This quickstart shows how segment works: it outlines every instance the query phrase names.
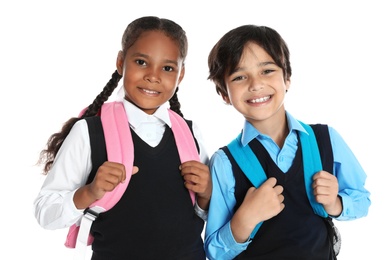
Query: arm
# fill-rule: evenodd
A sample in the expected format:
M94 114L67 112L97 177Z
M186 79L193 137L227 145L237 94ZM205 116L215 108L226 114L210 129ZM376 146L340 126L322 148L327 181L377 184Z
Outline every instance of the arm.
M57 229L67 227L73 224L79 220L83 214L83 209L77 209L74 203L73 198L75 193L79 187L86 183L87 178L92 168L90 156L91 156L88 131L88 128L85 120L80 120L74 126L61 147L58 153L52 168L48 174L39 193L34 202L34 213L38 222L43 228L50 229Z
M365 189L366 174L354 154L337 131L330 127L329 130L334 156L334 173L338 180L339 192L338 194L341 198L343 210L340 215L335 219L342 220L351 220L363 217L368 214L368 209L371 204L370 197L370 192Z
M206 226L205 237L205 249L207 257L211 260L214 259L232 259L246 249L250 242L237 243L234 238L230 226L230 222L233 216L234 207L236 203L234 195L234 188L235 182L231 167L230 161L222 150L218 150L213 156L210 161L210 169L212 177L212 193L209 210L208 219Z
M198 167L204 169L203 171L199 171L200 183L202 183L201 190L193 190L197 193L197 198L195 206L195 211L197 215L206 221L208 216L208 210L210 199L212 186L210 173L208 168L209 158L207 151L204 145L204 141L200 130L196 124L192 121L192 130L199 146L200 152L200 162L205 165Z

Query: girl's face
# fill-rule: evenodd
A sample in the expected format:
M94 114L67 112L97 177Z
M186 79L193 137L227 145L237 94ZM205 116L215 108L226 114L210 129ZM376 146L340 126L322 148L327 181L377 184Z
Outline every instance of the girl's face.
M283 70L277 66L269 54L260 46L252 42L248 42L245 46L239 63L232 74L225 76L225 81L228 93L228 97L224 97L225 102L232 104L236 110L242 114L248 121L258 129L262 126L269 125L265 122L280 122L281 118L285 117L284 102L285 95L290 85L290 81L285 81L283 75Z
M185 70L183 64L183 60L180 56L180 51L177 43L160 31L148 31L141 34L137 41L128 49L125 57L123 57L123 52L119 52L117 60L117 71L123 76L123 80L125 95L125 99L134 104L148 114L153 114L157 108L169 100L173 95L177 87L183 78Z

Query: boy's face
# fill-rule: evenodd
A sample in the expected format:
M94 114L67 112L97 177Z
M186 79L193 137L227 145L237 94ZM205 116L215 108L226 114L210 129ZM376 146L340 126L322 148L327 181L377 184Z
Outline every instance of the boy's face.
M252 42L248 42L245 46L239 63L232 74L225 76L225 80L228 92L228 96L224 98L225 102L233 105L235 109L239 112L250 122L256 127L260 123L261 125L265 121L279 120L282 116L285 117L284 102L285 95L290 85L290 81L285 82L283 75L283 70L277 66L269 54L260 46Z

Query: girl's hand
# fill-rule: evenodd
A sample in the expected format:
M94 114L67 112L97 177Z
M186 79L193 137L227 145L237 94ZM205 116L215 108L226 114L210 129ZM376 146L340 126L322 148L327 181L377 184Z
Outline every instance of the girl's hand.
M94 179L89 185L89 190L91 194L96 200L102 198L107 191L112 191L119 183L123 183L126 178L126 174L125 167L123 164L112 162L106 161L99 167L97 171Z
M190 190L197 194L197 203L202 209L207 210L209 205L210 197L211 199L212 185L211 178L209 168L208 166L200 162L194 160L192 161L188 161L180 165L181 175L183 176L184 182L185 187Z
M123 183L126 178L126 172L124 164L106 161L99 167L97 171L94 179L91 183L84 186L80 188L76 191L73 199L76 207L80 209L88 208L87 207L97 200L103 197L107 191L112 191L119 183ZM136 174L138 171L138 167L134 166L133 169L132 174Z

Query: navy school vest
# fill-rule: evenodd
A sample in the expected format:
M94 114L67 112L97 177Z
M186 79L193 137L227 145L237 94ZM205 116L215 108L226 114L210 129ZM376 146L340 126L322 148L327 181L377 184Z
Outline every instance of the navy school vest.
M271 171L274 172L280 171L279 177L289 179L289 189L296 189L291 191L296 196L298 196L298 201L305 201L306 196L311 205L306 202L301 204L306 213L301 212L304 215L314 211L317 215L322 217L313 220L321 226L326 235L322 219L325 220L325 227L328 228L328 238L331 242L333 238L332 228L333 224L322 206L315 201L312 193L311 182L312 176L321 169L325 170L331 173L333 172L333 154L327 125L311 125L311 127L303 124L309 135L303 134L299 135L299 146L295 160L301 161L299 163L295 162L287 174L282 173L273 162L268 153L262 145L256 141L252 142L243 150L240 140L241 134L227 146L222 148L225 152L232 163L233 168L236 181L236 190L235 194L237 202L235 210L238 208L242 201L248 187L253 186L257 187L268 178L265 172ZM323 252L324 255L328 255L329 251L326 246L318 248L317 252ZM259 224L252 233L250 238L253 238L262 223ZM247 178L243 178L237 171L238 166L241 171L245 173ZM257 154L257 158L252 149L259 151L258 149L263 150L261 154ZM247 173L254 172L258 173L261 171L260 176L254 176ZM305 173L297 177L293 175L298 171ZM296 180L300 178L305 179L300 182ZM268 157L268 162L272 162L268 166L266 157ZM250 259L247 253L245 259ZM303 240L298 243L305 243ZM240 152L245 150L245 154ZM302 161L305 162L302 167ZM303 169L298 168L300 165ZM332 259L336 259L334 255ZM306 195L304 191L306 188ZM300 187L295 186L300 185Z
M158 146L152 148L143 141L132 131L135 152L134 165L139 166L140 170L133 178L118 204L109 211L100 214L91 229L94 239L92 246L93 252L92 260L109 259L151 259L204 260L205 256L201 234L205 222L195 214L188 192L184 185L178 169L180 161L172 131L167 127L162 140ZM87 118L91 138L97 138L91 141L93 167L88 182L93 180L96 170L107 158L105 151L105 141L101 131L101 122L99 117ZM191 130L191 122L187 121ZM131 221L125 219L131 217Z

